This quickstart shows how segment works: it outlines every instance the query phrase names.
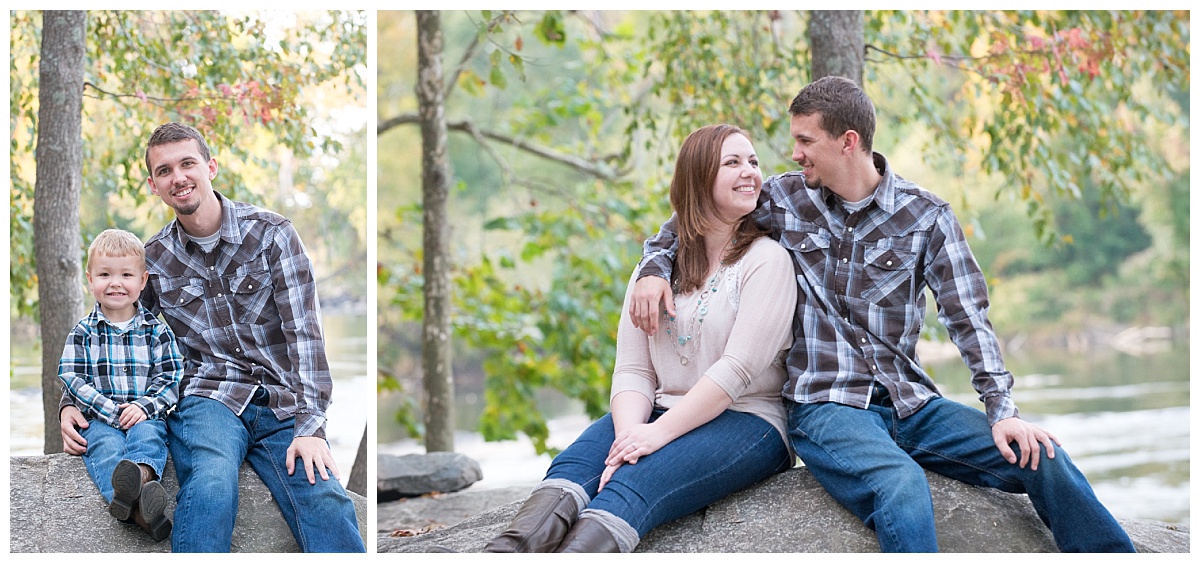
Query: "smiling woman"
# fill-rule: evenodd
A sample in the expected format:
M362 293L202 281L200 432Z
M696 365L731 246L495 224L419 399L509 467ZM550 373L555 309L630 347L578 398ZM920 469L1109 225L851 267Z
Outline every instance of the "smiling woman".
M619 321L610 399L611 412L590 425L557 457L506 529L483 549L490 552L631 552L649 531L793 466L795 457L785 438L784 413L779 396L786 377L779 354L791 345L791 312L797 295L790 262L784 250L749 219L762 179L753 147L743 130L729 125L711 125L692 132L680 147L669 197L685 236L676 260L690 269L676 280L675 299L664 320L665 330L649 335L633 325L627 309Z

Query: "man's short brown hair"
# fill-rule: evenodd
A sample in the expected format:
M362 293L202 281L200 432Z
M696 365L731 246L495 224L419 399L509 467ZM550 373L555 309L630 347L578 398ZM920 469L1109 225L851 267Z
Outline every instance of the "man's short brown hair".
M152 147L191 139L196 141L201 156L205 163L211 160L211 154L204 138L199 131L192 127L178 122L168 122L156 128L148 141L145 153L145 162L148 174L153 176L149 155L149 151Z
M876 125L876 112L871 100L856 82L847 78L838 76L828 76L819 79L804 87L793 100L789 108L790 116L806 116L816 114L820 116L819 126L827 133L834 137L839 137L848 130L854 130L859 134L861 149L870 154Z

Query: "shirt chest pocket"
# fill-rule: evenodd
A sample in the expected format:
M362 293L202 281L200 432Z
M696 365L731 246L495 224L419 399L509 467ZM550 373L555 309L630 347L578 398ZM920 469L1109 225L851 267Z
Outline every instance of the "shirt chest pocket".
M255 270L244 272L240 270L228 279L228 288L231 294L234 312L239 322L247 324L262 324L272 319L279 319L273 300L273 291L271 281L270 272L266 270Z
M203 281L189 278L179 278L175 279L162 279L159 302L166 317L180 319L193 319L200 316L203 308Z
M211 324L204 306L204 283L202 279L186 277L168 277L158 276L150 280L154 284L159 308L163 317L169 325L181 347L193 346Z
M784 231L780 240L781 245L788 249L795 263L806 276L819 280L824 278L825 265L830 246L831 236L825 232Z
M883 307L904 306L916 300L912 294L917 263L917 254L883 244L875 246L867 247L864 254L863 284L861 294L862 299Z

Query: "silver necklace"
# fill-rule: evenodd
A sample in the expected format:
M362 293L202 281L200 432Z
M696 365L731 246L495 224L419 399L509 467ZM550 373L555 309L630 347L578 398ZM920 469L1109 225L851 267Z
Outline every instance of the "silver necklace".
M674 316L664 313L667 326L666 331L672 346L679 358L682 365L688 364L698 351L702 335L703 321L708 309L711 298L718 291L719 283L727 267L723 262L722 265L699 291L696 300L696 304L690 315L686 333L681 332ZM679 302L679 296L677 292L674 296L676 312L680 309Z

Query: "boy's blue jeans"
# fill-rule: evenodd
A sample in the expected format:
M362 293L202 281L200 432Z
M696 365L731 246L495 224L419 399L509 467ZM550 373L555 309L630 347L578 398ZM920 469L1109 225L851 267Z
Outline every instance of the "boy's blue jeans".
M365 552L353 503L337 479L332 476L326 482L317 473L315 485L310 484L298 458L292 475L287 474L286 453L293 440L294 419L278 420L268 407L250 403L239 416L218 401L205 397L185 396L169 419L170 449L179 483L172 536L172 552L230 552L238 504L238 473L243 460L248 461L271 492L303 552Z
M124 459L152 467L160 479L167 459L166 426L163 420L145 420L126 430L114 428L97 419L90 419L88 428L80 428L80 433L87 442L87 448L83 458L89 475L98 488L106 503L111 503L114 495L111 481L112 473L118 463Z
M1039 516L1049 527L1061 552L1131 552L1135 550L1126 533L1096 497L1090 485L1061 448L1055 448L1055 458L1049 459L1041 449L1037 471L1005 461L993 441L991 429L984 412L943 398L934 398L910 417L900 420L892 407L873 403L865 410L830 402L803 404L788 401L790 437L799 457L831 496L875 530L882 552L929 552L937 550L935 523L929 486L923 468L969 484L1028 495Z
M779 432L769 423L755 415L727 410L715 419L676 439L657 451L617 470L601 492L596 492L615 433L611 415L606 415L589 426L576 440L553 460L545 478L567 479L580 485L591 499L587 508L607 511L628 523L642 537L654 527L694 512L732 493L792 467L793 462ZM666 411L655 410L650 419L655 420Z

